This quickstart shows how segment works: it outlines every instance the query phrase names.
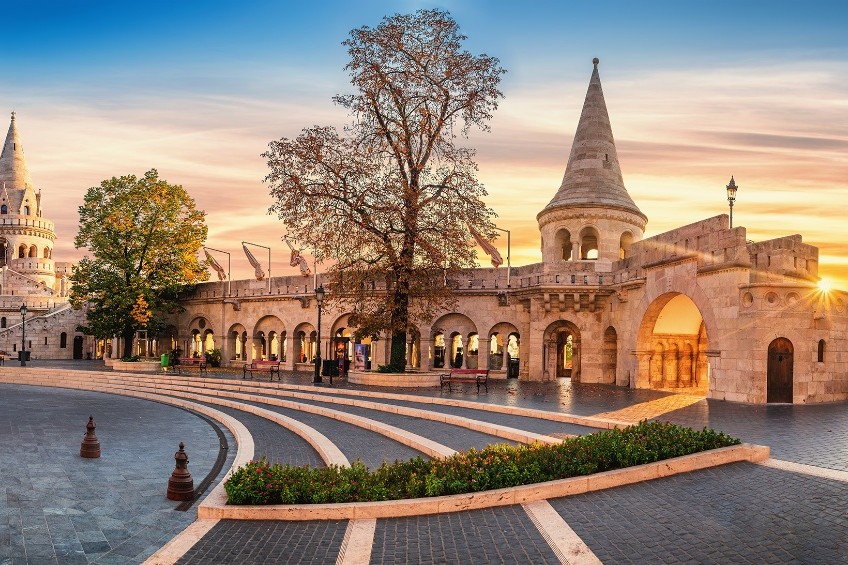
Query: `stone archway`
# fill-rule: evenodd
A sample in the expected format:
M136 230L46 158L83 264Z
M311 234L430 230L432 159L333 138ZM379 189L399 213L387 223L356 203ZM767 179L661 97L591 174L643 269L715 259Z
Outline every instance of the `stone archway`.
M642 319L637 338L637 355L639 359L636 382L636 387L669 390L691 394L706 394L709 389L709 364L706 355L709 343L704 318L694 301L687 295L675 291L659 295L648 307Z
M432 362L434 367L438 367L438 363L442 362L444 367L465 367L468 343L471 335L478 335L478 330L475 324L469 317L459 313L451 313L441 317L431 326L430 335L435 347L435 353Z
M768 350L767 373L767 403L793 403L793 382L794 348L790 340L779 336L769 344Z
M580 349L581 345L579 328L572 322L564 320L559 320L549 325L544 332L543 345L543 372L546 381L556 378L571 378L573 382L580 382L581 370L580 357Z

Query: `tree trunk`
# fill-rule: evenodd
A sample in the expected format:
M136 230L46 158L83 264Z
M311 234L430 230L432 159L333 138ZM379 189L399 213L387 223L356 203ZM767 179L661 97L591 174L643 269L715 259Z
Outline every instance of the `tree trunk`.
M135 334L135 330L132 328L125 328L122 333L123 343L123 353L122 358L128 358L132 357L132 349L133 341Z
M398 333L394 333L391 338L391 356L390 365L394 372L402 372L405 370L406 362L406 332L402 332Z

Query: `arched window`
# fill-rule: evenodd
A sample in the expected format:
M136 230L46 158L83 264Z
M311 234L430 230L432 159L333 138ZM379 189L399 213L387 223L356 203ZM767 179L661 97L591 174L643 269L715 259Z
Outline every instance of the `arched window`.
M583 260L593 260L598 258L598 242L599 238L597 230L591 227L585 227L580 234L580 258Z
M0 214L7 214L8 212L8 208L6 204L4 204L0 206Z
M628 231L623 233L620 238L619 259L624 259L630 256L630 246L632 245L634 238L632 233Z
M67 333L63 331L60 335L60 348L66 348L67 346Z
M556 245L559 250L560 259L564 261L574 260L577 258L572 256L572 246L573 248L570 232L566 229L560 229L556 234L555 239Z
M23 211L24 215L30 215L30 208L28 205L23 207Z
M825 340L821 339L823 340L819 340L817 350L817 360L820 364L824 362L825 350Z
M2 317L1 319L0 317L0 328L6 328L7 326L7 319L6 317Z
M48 259L46 258L50 258L50 249L47 247L46 246L43 250L43 258Z
M26 257L27 249L26 245L22 244L19 246L18 253L18 257L20 258L24 258Z
M33 245L32 245L29 250L29 255L27 255L31 258L37 258L38 254L37 246Z

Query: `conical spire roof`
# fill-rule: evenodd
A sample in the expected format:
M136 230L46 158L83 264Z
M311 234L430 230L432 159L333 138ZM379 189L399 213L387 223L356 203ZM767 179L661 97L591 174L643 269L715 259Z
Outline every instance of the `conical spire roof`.
M618 160L617 153L599 76L598 69L599 59L595 58L593 62L594 66L563 181L555 196L541 213L555 208L570 207L608 207L626 210L638 214L647 221L647 218L636 205L625 188Z
M4 181L8 189L16 189L21 190L32 186L32 182L26 164L22 147L17 129L15 112L12 112L10 125L0 156L0 187Z

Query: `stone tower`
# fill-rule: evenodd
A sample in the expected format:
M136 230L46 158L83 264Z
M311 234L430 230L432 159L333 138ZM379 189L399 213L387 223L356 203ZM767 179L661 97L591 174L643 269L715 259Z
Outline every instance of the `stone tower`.
M18 283L29 288L33 282L43 289L53 290L56 283L55 263L53 257L53 245L56 237L53 222L42 218L41 193L35 191L28 170L18 132L14 111L11 116L11 121L0 156L0 267L4 267L4 277L5 288L0 289L0 294L9 294L9 286L15 284L5 273L7 269L24 277Z
M598 71L599 60L594 58L594 67L562 184L551 201L537 216L542 242L542 262L552 266L564 261L598 260L598 270L608 270L601 267L602 263L611 263L627 256L631 244L642 239L647 219L634 202L625 188Z

